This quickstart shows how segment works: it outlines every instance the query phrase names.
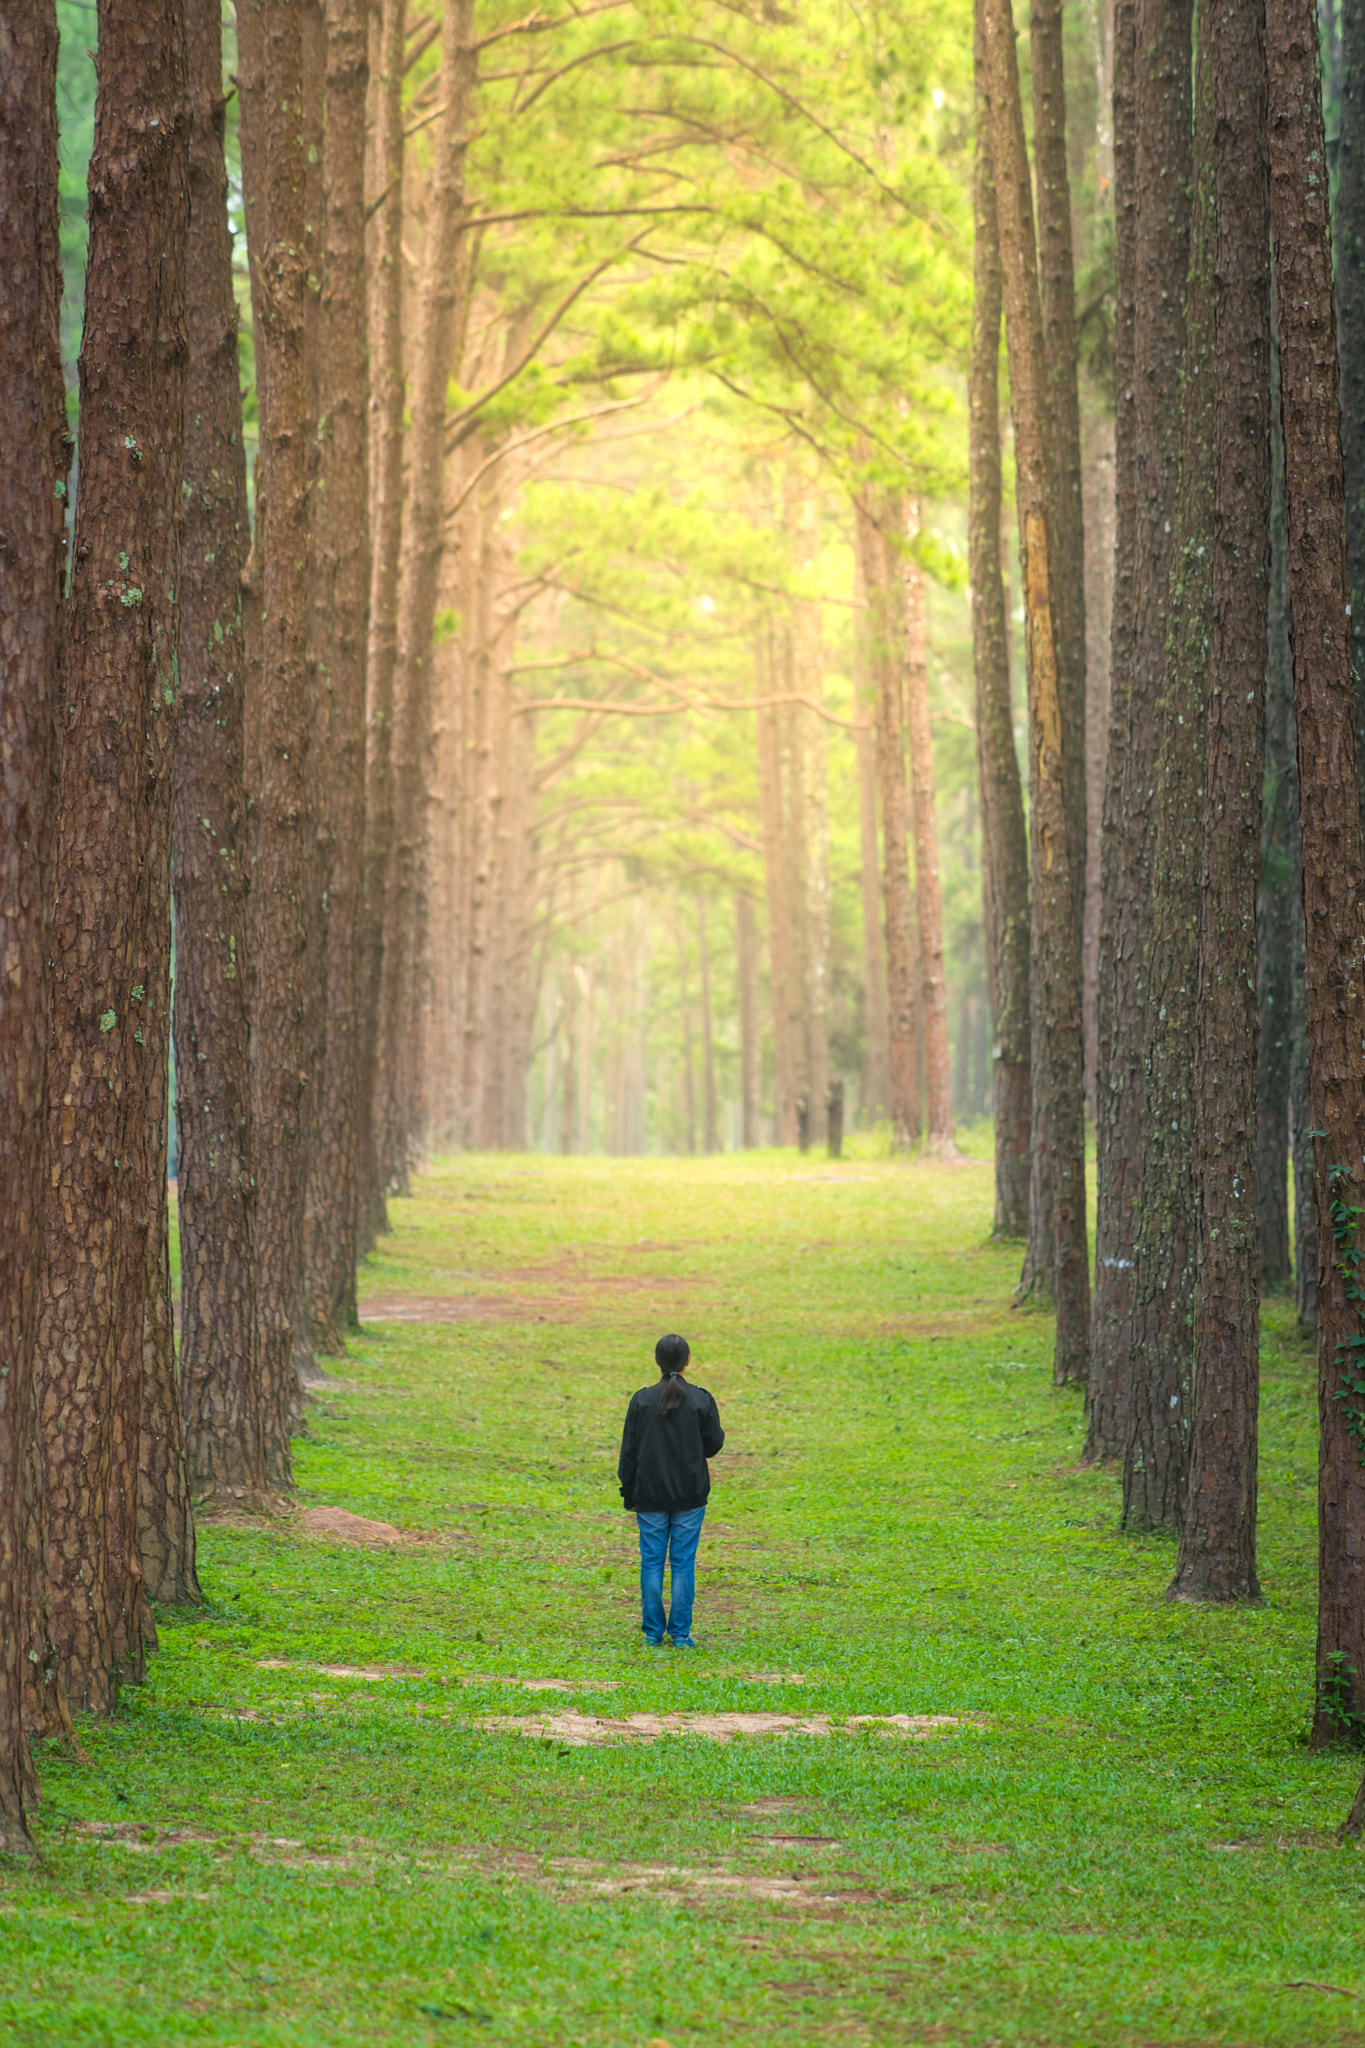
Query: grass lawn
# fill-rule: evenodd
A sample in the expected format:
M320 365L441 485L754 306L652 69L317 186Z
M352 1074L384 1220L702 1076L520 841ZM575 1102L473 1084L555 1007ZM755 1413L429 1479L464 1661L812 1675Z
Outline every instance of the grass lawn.
M41 1866L0 1877L0 2040L17 2045L526 2043L528 2048L681 2048L692 2043L1241 2044L1365 2043L1365 1859L1332 1839L1358 1781L1359 1759L1305 1750L1312 1664L1316 1395L1288 1302L1268 1308L1263 1353L1260 1610L1210 1613L1164 1604L1172 1547L1118 1536L1116 1479L1079 1469L1081 1398L1050 1386L1051 1321L1007 1307L1019 1250L989 1244L990 1171L786 1155L680 1162L468 1157L440 1165L401 1203L361 1293L379 1308L315 1404L296 1457L300 1500L395 1524L409 1541L371 1549L307 1534L298 1521L200 1527L204 1609L160 1614L161 1650L112 1723L83 1726L88 1763L44 1755ZM667 1328L681 1329L727 1426L700 1557L696 1655L647 1652L639 1636L634 1534L613 1482L621 1416ZM717 1740L676 1718L612 1734L599 1719L736 1714L809 1724ZM850 1717L949 1717L927 1727Z

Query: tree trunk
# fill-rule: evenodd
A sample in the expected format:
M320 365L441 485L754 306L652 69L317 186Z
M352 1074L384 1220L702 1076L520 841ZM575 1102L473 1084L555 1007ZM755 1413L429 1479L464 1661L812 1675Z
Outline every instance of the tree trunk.
M741 1141L744 1149L753 1149L758 1143L759 1064L758 1025L757 950L753 900L742 892L735 897L737 970L740 1017L741 1054Z
M1007 616L1001 561L1002 494L999 407L999 354L1003 288L986 101L984 24L978 7L975 26L976 126L974 173L974 291L969 390L970 497L968 547L971 591L978 776L982 826L983 913L988 991L993 1031L992 1089L995 1137L995 1238L1022 1238L1027 1235L1030 1113L1028 847L1018 763L1015 750Z
M305 317L305 167L300 139L301 45L299 10L293 0L244 0L238 16L244 201L254 321L265 517L258 521L257 545L263 564L260 686L248 697L249 746L256 763L254 876L252 890L253 1116L257 1161L256 1241L260 1359L267 1476L276 1487L291 1483L290 1437L300 1392L295 1357L311 1128L309 1111L320 974L312 749L315 724L306 653L310 605L308 449L313 437L306 410Z
M326 631L320 680L328 710L325 770L331 826L326 929L326 996L318 1129L306 1212L304 1300L313 1341L320 1351L342 1351L342 1330L356 1326L357 1219L359 1199L359 993L357 968L365 813L365 675L369 568L364 231L364 152L368 65L366 27L361 0L326 0L326 123L323 176L326 242L319 321L320 399L316 579Z
M1197 1232L1194 1168L1195 1067L1198 1056L1197 990L1209 652L1214 632L1212 566L1215 543L1216 393L1214 299L1219 280L1214 157L1214 85L1209 20L1202 14L1195 96L1194 204L1187 294L1188 322L1182 395L1183 438L1168 601L1169 621L1165 673L1158 697L1159 749L1154 779L1156 818L1144 977L1146 1010L1143 1056L1146 1090L1141 1130L1142 1179L1133 1250L1132 1376L1124 1470L1123 1526L1138 1530L1183 1528L1191 1426Z
M232 240L227 203L219 0L186 0L192 114L189 167L191 205L187 263L190 352L186 400L186 518L180 622L181 723L177 746L173 870L176 928L175 1018L181 1295L180 1376L190 1483L197 1495L255 1504L266 1497L253 1247L254 1177L250 1074L247 933L249 879L244 771L244 664L241 577L249 543Z
M705 899L700 896L697 903L703 1062L704 1150L709 1155L719 1151L716 1082L710 972Z
M1153 809L1172 544L1179 479L1181 416L1172 396L1184 357L1191 198L1190 0L1116 0L1114 106L1118 307L1116 323L1116 553L1108 758L1103 829L1096 1083L1098 1190L1095 1294L1086 1458L1097 1462L1122 1456L1128 1435L1133 1372L1134 1262L1140 1191L1150 1184L1143 1155L1148 927L1156 822Z
M681 1070L683 1123L687 1154L695 1155L697 1151L697 1128L692 1026L685 928L679 909L675 904L674 915L678 965L678 1001L681 1032Z
M372 534L367 679L365 790L366 825L358 967L360 1024L358 1130L357 1251L362 1257L386 1228L385 1181L379 1164L376 1113L378 1042L382 971L384 898L392 838L391 748L403 494L403 424L405 389L403 362L403 80L407 0L382 0L369 121L373 149L367 198L367 306L370 344L369 391L370 503Z
M443 21L439 99L442 111L437 127L414 345L397 629L399 692L396 699L391 767L393 823L385 892L380 1034L383 1118L380 1134L381 1166L389 1182L406 1187L412 1141L413 1042L418 1020L418 969L426 821L425 780L431 713L431 665L439 567L443 542L447 383L455 371L464 305L462 242L465 217L464 174L477 67L472 0L448 0Z
M860 886L862 921L864 1057L860 1099L860 1119L865 1129L885 1119L889 1112L889 1027L887 1009L887 981L881 912L876 808L876 767L873 735L868 723L860 722L855 738L859 793L860 833ZM863 693L858 692L861 710Z
M1194 1137L1197 1234L1194 1397L1186 1516L1171 1594L1180 1599L1229 1602L1259 1600L1256 1560L1257 1417L1259 1380L1259 1233L1256 1199L1257 950L1256 913L1260 866L1270 515L1270 301L1268 179L1265 113L1264 0L1241 0L1237 6L1208 5L1199 30L1200 49L1208 39L1213 73L1216 237L1213 365L1217 389L1211 616L1200 898Z
M24 1717L31 1658L46 1649L42 1585L34 1586L29 1557L44 1537L35 1376L46 1153L46 1065L49 1008L48 951L58 726L60 614L65 567L64 503L69 459L61 353L56 87L58 34L53 0L22 0L9 14L0 103L0 414L8 424L8 457L0 473L0 530L4 535L4 575L0 587L0 955L6 962L5 1000L0 1009L0 1292L5 1370L0 1377L0 1854L33 1854L25 1812L37 1802L37 1788Z
M893 1150L906 1153L920 1135L918 1034L914 935L906 837L906 803L901 705L901 622L897 597L898 578L888 535L892 507L883 500L874 511L860 500L855 507L856 535L867 607L869 661L874 687L875 757L882 828L882 866L885 954L887 965L890 1106Z
M829 1079L829 999L831 932L830 852L825 721L804 706L794 706L794 733L803 755L802 793L804 800L803 865L804 937L804 1008L806 1039L806 1079L814 1138L825 1138ZM797 666L797 689L816 703L823 702L823 669L818 606L798 601L796 647L804 657Z
M1266 671L1266 765L1262 830L1262 868L1258 907L1257 968L1258 1040L1257 1069L1257 1195L1261 1280L1266 1288L1282 1287L1291 1277L1289 1214L1289 1126L1294 928L1290 834L1294 737L1292 660L1290 652L1283 467L1277 346L1272 338L1270 387L1272 474L1270 529L1271 558Z
M1334 213L1336 302L1339 325L1341 432L1345 482L1345 528L1353 639L1352 657L1356 683L1357 760L1365 776L1365 0L1341 0L1341 91L1338 141L1335 162L1337 189Z
M1029 0L1033 96L1033 133L1038 215L1038 263L1051 446L1049 505L1049 550L1062 737L1062 767L1066 796L1069 863L1079 950L1083 934L1088 836L1086 789L1086 684L1087 670L1084 527L1071 199L1067 164L1062 19L1062 0Z
M1365 1090L1361 1048L1365 1003L1359 972L1365 915L1365 856L1361 836L1344 522L1344 498L1329 216L1316 18L1309 0L1269 0L1266 19L1272 223L1276 269L1306 941L1307 1021L1319 1263L1317 1301L1320 1441L1317 1700L1312 1739L1317 1746L1336 1739L1365 1713L1365 1475L1357 1433L1365 1429L1360 1395L1362 1327L1356 1301L1357 1217L1365 1198Z
M769 706L756 712L757 769L764 859L771 997L776 1063L776 1141L783 1146L796 1143L797 1065L791 1025L792 1003L791 991L795 973L791 916L783 826L783 778L779 731L775 709Z
M951 1062L948 1033L937 809L928 698L928 645L922 568L913 551L905 557L902 573L904 608L904 695L911 784L920 965L920 1006L923 1023L928 1157L951 1160L960 1157L954 1135ZM905 529L912 546L918 535L920 512L916 502L910 506Z
M1294 1254L1297 1322L1300 1335L1313 1338L1317 1331L1318 1248L1315 1199L1314 1128L1310 1102L1307 1009L1306 933L1304 920L1302 846L1298 799L1297 747L1292 763L1290 827L1292 948L1290 1034L1290 1141L1294 1196Z
M138 1559L138 1477L146 1284L158 1191L154 1184L159 1136L147 1127L155 1090L144 1008L170 913L159 850L169 836L182 500L188 125L183 12L178 0L106 0L100 16L100 88L89 180L91 230L82 350L78 506L62 691L66 712L57 847L57 896L48 946L53 978L48 1066L47 1237L39 1345L47 1465L48 1553L54 1633L67 1696L93 1712L113 1709L119 1679L140 1680L151 1626Z
M1051 454L1030 183L1013 30L1005 0L984 0L986 61L1016 447L1017 493L1027 641L1031 778L1031 1029L1034 1160L1048 1158L1053 1201L1054 1283L1057 1317L1054 1374L1058 1384L1086 1379L1088 1349L1089 1285L1086 1225L1079 918L1072 886L1060 682L1054 626L1048 500Z

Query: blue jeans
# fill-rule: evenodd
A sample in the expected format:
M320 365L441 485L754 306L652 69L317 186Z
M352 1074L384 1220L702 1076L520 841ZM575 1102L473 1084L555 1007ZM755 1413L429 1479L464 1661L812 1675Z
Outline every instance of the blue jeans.
M649 1642L658 1643L667 1630L675 1644L690 1643L695 1584L695 1560L705 1513L704 1507L680 1512L637 1512L641 1567L642 1630ZM665 1560L671 1561L671 1612L666 1616L662 1597Z

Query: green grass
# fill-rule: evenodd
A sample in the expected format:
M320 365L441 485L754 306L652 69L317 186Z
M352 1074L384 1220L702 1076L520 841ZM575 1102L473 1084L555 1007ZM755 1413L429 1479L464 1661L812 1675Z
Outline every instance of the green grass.
M83 1728L90 1762L43 1757L42 1866L0 1879L0 2039L17 2044L520 2044L620 2048L729 2042L1136 2044L1365 2042L1361 1857L1331 1838L1358 1780L1358 1758L1305 1749L1312 1658L1316 1399L1287 1302L1266 1310L1261 1481L1262 1608L1228 1613L1164 1605L1171 1546L1117 1535L1114 1477L1080 1470L1081 1402L1050 1387L1051 1321L1007 1308L1019 1251L989 1244L990 1168L895 1167L867 1148L841 1167L776 1155L686 1163L470 1157L442 1165L401 1203L362 1292L506 1299L502 1313L450 1325L372 1324L314 1407L296 1459L300 1498L389 1521L430 1539L376 1552L309 1539L293 1523L200 1529L204 1610L165 1614L149 1679L110 1723ZM638 1641L632 1525L616 1505L614 1451L628 1392L652 1377L652 1341L670 1326L686 1333L728 1428L701 1553L696 1656L649 1654ZM479 1727L483 1717L568 1708L617 1715L656 1709L979 1716L925 1742L862 1731L573 1747ZM408 1668L385 1679L328 1676L317 1665ZM506 1680L569 1680L569 1694L534 1695Z

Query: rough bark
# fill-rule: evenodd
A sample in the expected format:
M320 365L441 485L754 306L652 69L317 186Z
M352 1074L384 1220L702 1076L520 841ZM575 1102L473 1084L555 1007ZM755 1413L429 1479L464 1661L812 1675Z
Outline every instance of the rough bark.
M1335 165L1337 189L1334 213L1335 275L1341 390L1341 429L1345 484L1345 528L1356 684L1357 759L1365 775L1365 0L1341 0L1341 85L1339 125Z
M894 507L884 500L874 509L860 500L854 509L866 604L869 662L874 691L874 722L878 807L881 813L883 926L888 996L889 1107L894 1151L908 1152L920 1135L918 1032L915 943L906 831L907 812L902 734L901 651L902 621L899 614L897 562L891 547Z
M1171 1594L1178 1599L1226 1602L1257 1600L1256 1493L1259 1372L1259 1232L1257 1208L1257 899L1260 875L1270 522L1270 279L1263 0L1209 6L1199 28L1200 46L1210 41L1214 107L1215 296L1213 365L1217 390L1211 611L1200 899L1194 1122L1197 1268L1194 1331L1195 1375L1186 1514Z
M1294 1196L1294 1251L1297 1322L1301 1336L1315 1336L1317 1327L1318 1244L1315 1201L1313 1121L1310 1101L1306 985L1306 937L1303 906L1302 846L1298 802L1297 746L1291 765L1290 833L1292 954L1290 1028L1290 1141Z
M981 804L983 897L988 992L992 1023L992 1089L995 1137L995 1210L993 1234L998 1238L1023 1238L1027 1235L1030 1113L1028 844L1014 734L1007 617L1001 559L1002 494L999 407L999 355L1003 284L1000 267L995 191L985 99L983 26L978 8L975 27L976 123L974 171L974 292L969 391L970 498L968 543L971 592L978 777Z
M1062 0L1029 0L1033 98L1033 138L1038 218L1038 264L1052 457L1049 475L1049 538L1070 867L1079 948L1083 932L1088 838L1086 788L1086 687L1087 669L1084 524L1071 199L1067 162L1062 17Z
M365 676L369 562L367 411L368 350L365 318L364 155L368 62L365 16L360 0L326 0L326 128L323 164L326 251L319 314L320 395L316 578L327 636L321 651L321 685L327 708L325 769L331 826L326 929L326 996L319 1124L305 1217L304 1305L316 1348L333 1353L343 1349L342 1331L356 1326L357 1223L359 1199L359 992L357 968L365 813Z
M384 0L378 19L377 61L372 68L369 128L373 144L367 193L366 290L370 340L369 409L371 564L366 690L365 841L358 968L360 1022L358 1128L357 1247L362 1256L387 1226L384 1183L379 1163L376 1112L378 1040L382 971L384 895L392 837L391 745L403 494L403 137L402 92L407 0Z
M1154 779L1156 817L1144 968L1145 1018L1143 1061L1146 1089L1140 1132L1141 1179L1134 1235L1129 1425L1124 1454L1123 1526L1180 1530L1184 1521L1191 1421L1196 1260L1194 1122L1198 960L1209 649L1213 632L1212 556L1215 543L1215 438L1214 301L1216 274L1213 81L1204 16L1196 83L1194 209L1187 297L1189 312L1181 395L1182 447L1167 605L1168 629L1165 667L1157 698L1159 742Z
M1315 11L1305 0L1270 0L1266 14L1272 225L1276 271L1306 943L1307 1029L1318 1247L1319 1529L1318 1691L1312 1738L1317 1746L1335 1739L1365 1713L1365 1469L1354 1430L1365 1426L1358 1394L1362 1331L1353 1278L1358 1213L1365 1200L1365 1082L1361 1049L1364 999L1359 970L1365 928L1365 852L1362 848L1344 518L1345 506L1326 162Z
M1270 395L1272 468L1270 531L1271 558L1266 661L1266 753L1262 829L1262 867L1258 906L1257 957L1258 1050L1257 1055L1257 1202L1262 1286L1275 1289L1289 1281L1292 1272L1289 1219L1289 1130L1294 934L1291 841L1294 730L1292 664L1290 655L1282 442L1279 413L1278 353L1272 336Z
M447 383L454 369L464 307L463 237L465 160L477 69L477 51L473 37L473 0L449 0L443 19L439 104L413 351L407 474L400 565L397 634L399 691L396 699L390 774L393 794L392 831L385 887L379 1042L381 1170L387 1183L406 1187L412 1140L413 1045L418 1022L418 989L426 819L425 774L431 717L432 643L443 532Z
M803 963L806 1078L813 1140L821 1143L825 1139L829 1077L831 905L826 723L806 706L793 706L793 734L802 756L803 827L800 846L804 936ZM794 688L815 703L823 703L823 651L821 646L819 605L799 599L794 607L793 644L796 657ZM810 544L800 566L813 568L813 548Z
M253 1502L266 1497L253 1249L254 1173L250 1085L247 931L249 877L244 772L245 665L241 579L249 545L232 240L227 203L219 0L186 0L192 123L189 162L191 206L187 264L190 347L186 401L186 521L180 617L181 722L177 746L173 872L176 925L175 1027L178 1129L178 1196L182 1283L180 1372L189 1480L198 1495Z
M1047 1157L1050 1169L1056 1314L1054 1374L1058 1384L1086 1380L1088 1354L1089 1288L1085 1201L1084 1114L1079 922L1072 887L1063 731L1054 618L1048 483L1052 460L1031 193L1012 21L1003 0L984 0L986 68L1015 437L1018 509L1029 681L1031 893L1031 1034L1034 1161Z
M740 1026L741 1143L745 1150L757 1147L759 1089L757 951L753 900L742 892L735 897L737 967Z
M0 415L8 422L9 456L0 474L0 952L6 964L5 999L0 1011L0 1303L5 1371L0 1377L0 1854L32 1854L25 1809L36 1803L36 1784L24 1716L32 1650L44 1659L45 1591L34 1579L29 1558L43 1537L42 1464L38 1452L35 1365L46 1151L47 963L57 733L60 612L65 563L64 503L68 458L61 351L56 86L58 35L53 0L22 0L9 16L0 92Z
M864 1054L859 1106L861 1122L866 1129L887 1118L889 1097L889 1035L886 969L881 915L877 827L875 746L870 725L863 719L855 735L859 796L860 838L860 887L862 932ZM859 690L860 709L864 709L864 692Z
M267 1476L276 1487L291 1482L290 1435L300 1396L294 1350L304 1333L298 1328L304 1209L312 1131L309 1114L321 963L313 751L316 720L308 689L309 558L310 544L305 336L305 163L300 138L302 82L300 15L296 0L244 0L238 14L244 197L258 380L261 468L265 501L260 681L247 700L255 775L251 951L254 982L253 1109L257 1178L256 1233L258 1334Z
M186 347L185 296L188 107L181 0L103 0L100 15L100 86L89 180L90 243L80 370L79 495L62 683L65 723L57 844L56 900L49 942L52 978L48 1087L46 1251L39 1339L53 1629L65 1688L74 1705L110 1711L120 1679L139 1681L152 1631L138 1558L138 1473L146 1287L156 1215L155 1048L143 1023L170 912L165 883L174 733Z
M937 807L928 700L928 644L922 568L912 551L903 562L904 636L903 682L915 853L916 904L919 932L920 1006L923 1027L927 1153L932 1157L951 1160L959 1156L954 1134L951 1060L948 1035ZM912 545L918 534L920 512L916 502L910 508L906 534Z
M1179 476L1181 409L1173 400L1184 355L1191 196L1190 0L1118 0L1115 17L1114 97L1117 296L1116 548L1108 757L1103 828L1096 1076L1097 1188L1096 1276L1086 1459L1099 1462L1124 1455L1133 1372L1133 1263L1140 1190L1148 1183L1142 1149L1148 924L1156 819L1153 798L1160 721L1157 708L1165 658L1168 590Z

